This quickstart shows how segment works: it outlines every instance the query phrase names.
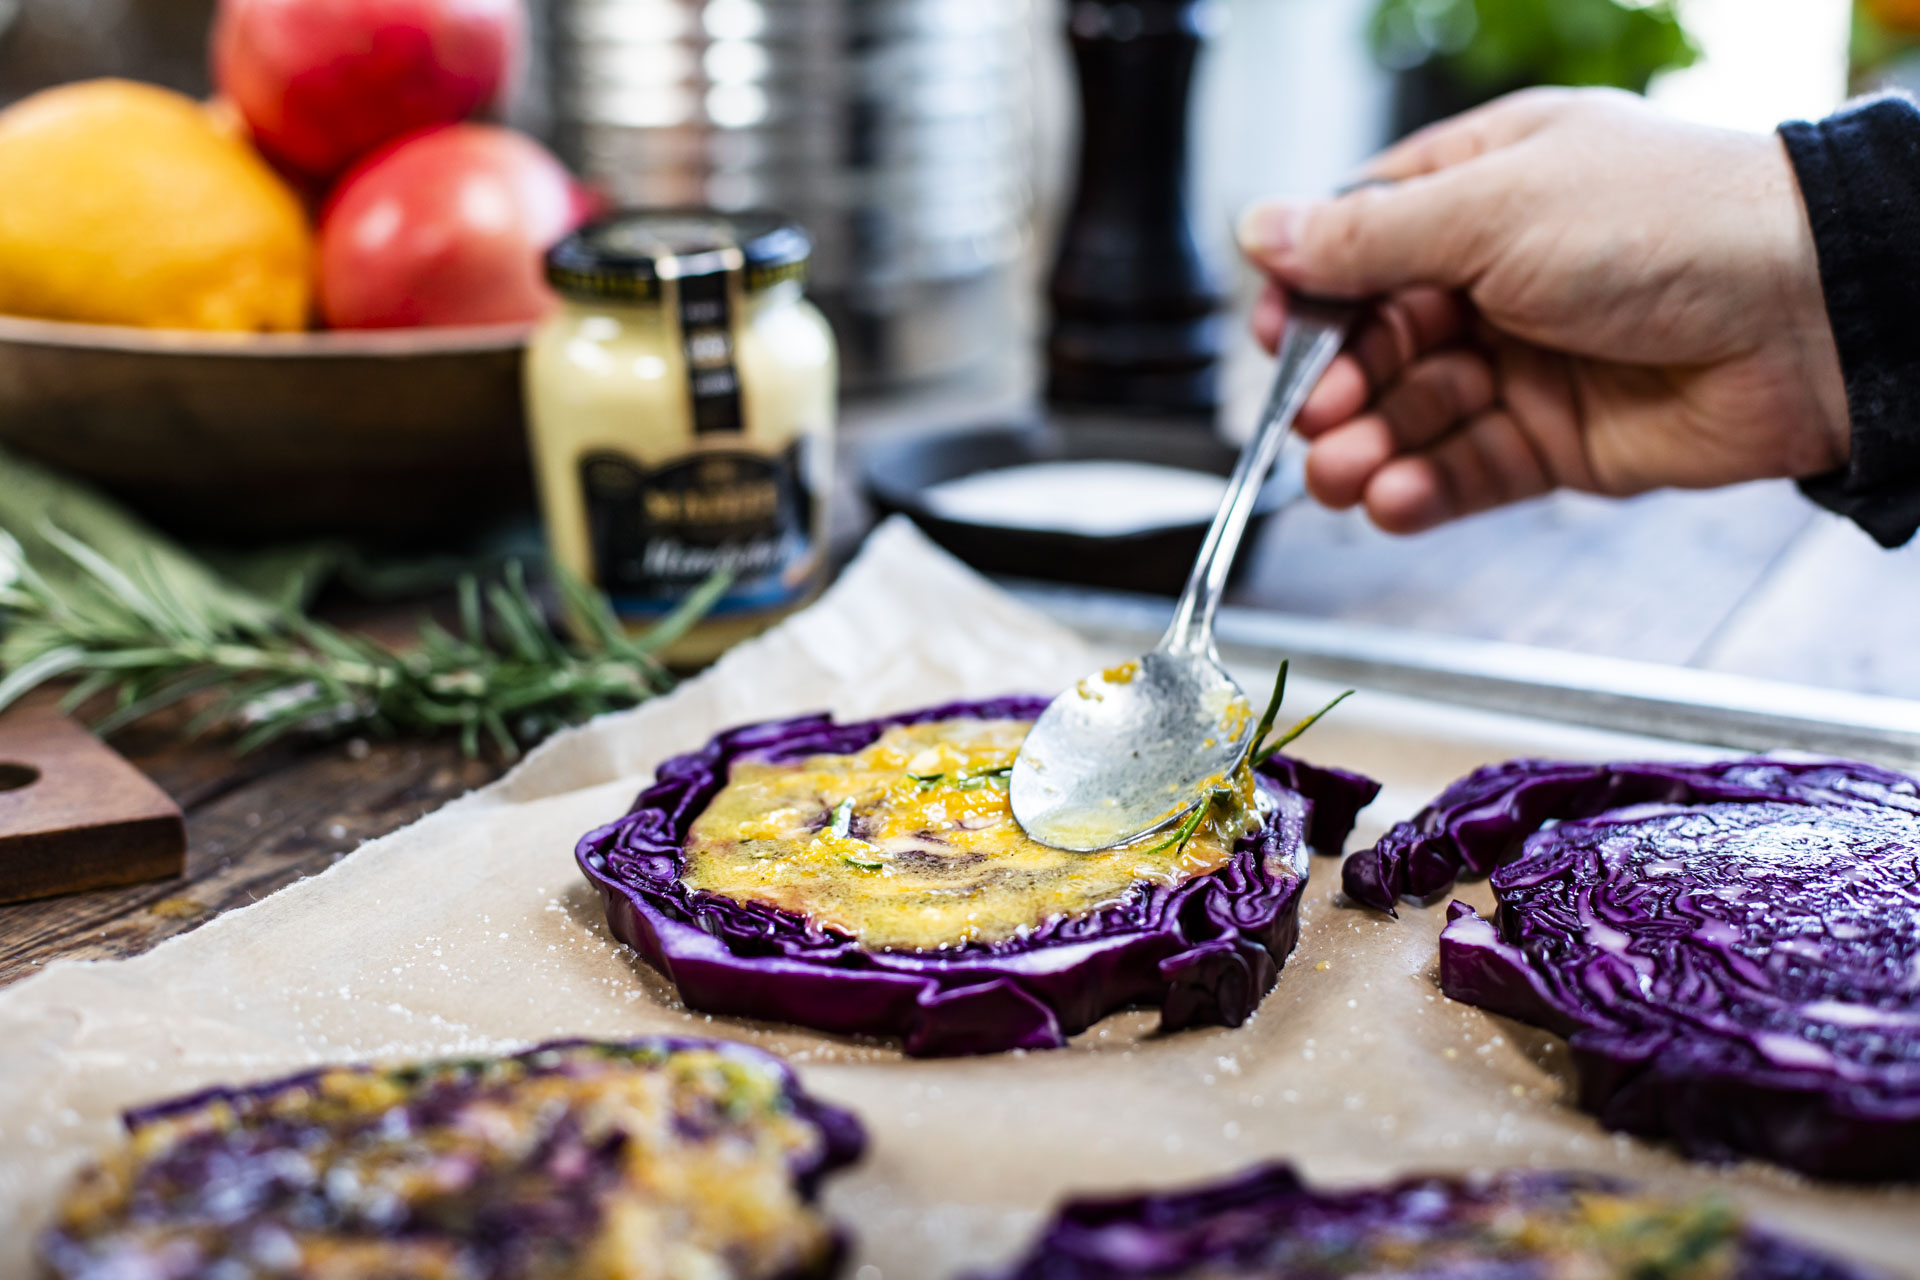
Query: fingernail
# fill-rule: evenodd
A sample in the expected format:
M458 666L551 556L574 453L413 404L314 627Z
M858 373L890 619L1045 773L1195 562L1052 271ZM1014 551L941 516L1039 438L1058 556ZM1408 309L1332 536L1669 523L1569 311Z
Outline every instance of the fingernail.
M1306 211L1298 206L1276 202L1263 202L1249 207L1241 216L1236 233L1239 245L1246 252L1267 255L1283 255L1297 242L1299 225Z

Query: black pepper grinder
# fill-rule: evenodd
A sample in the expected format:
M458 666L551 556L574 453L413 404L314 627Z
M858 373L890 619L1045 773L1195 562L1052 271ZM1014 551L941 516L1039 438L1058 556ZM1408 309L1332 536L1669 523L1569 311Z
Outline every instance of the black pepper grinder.
M1072 0L1067 23L1080 89L1082 131L1077 186L1048 288L1053 312L1048 342L1048 401L1057 408L1211 419L1218 402L1217 369L1222 349L1219 296L1194 236L1187 194L1189 99L1194 62L1211 24L1213 0Z

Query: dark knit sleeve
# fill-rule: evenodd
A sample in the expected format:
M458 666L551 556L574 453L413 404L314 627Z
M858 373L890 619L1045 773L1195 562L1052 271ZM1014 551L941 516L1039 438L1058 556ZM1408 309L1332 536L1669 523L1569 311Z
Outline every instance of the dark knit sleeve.
M1888 97L1865 102L1819 123L1790 123L1780 129L1797 172L1818 252L1824 294L1842 363L1851 420L1852 450L1847 467L1800 483L1810 499L1855 521L1885 547L1902 546L1920 527L1920 107L1905 98Z

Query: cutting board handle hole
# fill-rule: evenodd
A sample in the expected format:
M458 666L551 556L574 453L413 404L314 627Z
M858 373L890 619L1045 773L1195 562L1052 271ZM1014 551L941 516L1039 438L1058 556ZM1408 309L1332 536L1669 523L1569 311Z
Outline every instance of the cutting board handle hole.
M18 790L30 786L39 780L41 776L39 769L31 765L17 762L0 761L0 793Z

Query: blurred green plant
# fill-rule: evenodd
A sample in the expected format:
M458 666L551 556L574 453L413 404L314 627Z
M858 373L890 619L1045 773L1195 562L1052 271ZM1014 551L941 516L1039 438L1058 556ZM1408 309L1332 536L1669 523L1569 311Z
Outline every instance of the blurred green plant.
M1616 87L1643 93L1654 75L1694 64L1700 52L1682 23L1674 0L1380 0L1370 23L1370 41L1378 63L1396 73L1434 65L1467 89L1488 95L1528 85L1545 84Z
M1859 93L1882 87L1882 77L1897 64L1914 59L1920 43L1920 3L1895 3L1890 0L1855 0L1850 55L1853 89Z

